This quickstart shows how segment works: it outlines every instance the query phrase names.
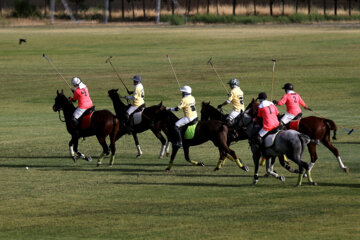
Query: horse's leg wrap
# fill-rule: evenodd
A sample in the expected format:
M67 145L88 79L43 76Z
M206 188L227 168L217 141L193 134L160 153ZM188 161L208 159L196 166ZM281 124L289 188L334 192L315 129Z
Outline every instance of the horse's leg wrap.
M102 164L102 160L104 159L105 154L106 153L102 152L99 157L97 164L97 166L100 166Z
M226 157L230 160L234 162L237 161L229 154L227 154Z
M74 157L75 155L75 153L72 145L70 146L69 147L69 152L71 157Z
M161 148L159 156L160 159L163 158L163 157L165 153L165 151L166 145L162 145Z
M213 170L215 171L220 170L220 169L222 166L222 162L223 162L225 158L223 159L220 158L217 164L215 169Z
M170 156L170 148L171 142L168 141L166 145L165 152L166 150L166 156Z
M337 156L337 160L339 164L340 167L347 173L349 173L349 168L344 165L342 161L340 156Z
M301 186L302 185L303 173L300 173L298 179L297 185L295 186Z
M140 145L136 145L136 147L138 151L138 153L136 157L138 158L142 156L142 151Z
M115 155L111 155L109 165L110 166L112 167L114 163L115 157Z

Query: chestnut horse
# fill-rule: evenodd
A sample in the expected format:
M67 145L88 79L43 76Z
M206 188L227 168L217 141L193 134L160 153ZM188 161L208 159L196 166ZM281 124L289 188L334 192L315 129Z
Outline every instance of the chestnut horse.
M330 141L330 134L332 129L334 132L333 139L336 140L336 135L337 127L335 123L330 119L322 118L314 116L310 116L301 119L297 131L307 135L312 139L318 140L334 154L338 161L340 167L347 173L349 173L349 168L344 165L341 159L338 149L334 147ZM309 165L310 172L315 163L318 158L316 150L316 142L312 142L308 144L308 149L311 157L311 161ZM256 116L257 109L259 104L253 99L249 105L251 109L250 110L252 116Z
M103 151L100 155L98 162L98 166L100 162L100 164L105 155L109 155L109 148L106 142L106 137L110 135L110 144L111 156L109 165L112 166L114 162L116 149L115 144L117 133L118 133L120 124L119 121L114 114L107 110L94 111L91 117L90 127L84 129L80 127L79 136L75 133L75 129L71 121L75 108L73 104L67 99L62 90L60 94L57 90L57 95L55 99L55 103L53 106L53 111L58 112L60 117L60 111L62 110L64 114L66 125L67 130L72 137L69 143L69 148L70 154L75 163L78 158L83 158L89 161L92 160L90 156L86 156L78 151L78 141L79 137L87 137L95 135L103 149Z
M194 146L202 144L210 140L218 148L220 156L218 163L215 169L215 171L220 169L226 157L237 164L239 168L243 169L245 171L249 171L248 167L244 165L233 150L229 148L228 143L227 145L228 128L225 124L220 121L216 120L210 120L208 121L199 121L195 129L195 133L193 139L183 139L183 148L186 161L190 162L191 164L200 166L204 166L203 162L198 162L190 160L189 154L189 150L190 146ZM162 123L161 125L163 130L167 135L169 137L169 141L176 142L176 134L174 129L175 123L179 120L175 114L165 109L157 116L161 119ZM168 166L165 170L169 171L173 164L176 155L179 149L179 147L173 144L172 152L170 161ZM184 135L186 129L182 127L182 135Z

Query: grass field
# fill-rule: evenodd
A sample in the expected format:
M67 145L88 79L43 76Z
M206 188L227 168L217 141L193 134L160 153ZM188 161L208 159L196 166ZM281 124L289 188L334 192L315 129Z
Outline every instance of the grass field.
M75 27L70 25L59 27L34 27L0 28L1 111L0 125L0 239L310 239L360 239L360 174L359 161L360 43L360 32L358 28L341 28L334 25L248 26L236 25L178 27L148 26ZM169 54L180 82L192 86L199 113L201 101L210 101L214 106L226 100L226 93L206 60L214 56L214 65L224 81L234 77L238 78L247 103L261 91L271 92L272 58L278 58L275 75L274 98L279 99L283 93L281 86L287 82L292 82L307 104L317 112L335 121L338 125L338 140L333 143L339 150L344 162L350 169L350 174L346 174L340 169L334 156L323 146L318 147L319 159L313 169L313 178L320 185L316 187L305 184L299 188L294 188L297 178L276 164L276 170L287 177L285 184L273 178L261 178L258 185L252 187L253 166L247 141L239 142L231 146L251 169L247 174L229 162L218 172L212 171L218 159L217 150L209 143L191 148L190 156L193 160L205 162L206 167L197 167L187 164L180 150L171 173L164 172L169 159L157 159L161 145L150 131L139 135L144 155L139 159L135 159L136 149L130 136L123 137L117 143L117 152L114 167L101 166L97 168L95 162L80 161L75 165L67 154L70 137L52 109L57 90L63 89L68 96L71 92L43 57L44 52L68 80L78 75L88 86L96 108L114 110L106 91L112 88L120 88L120 93L125 94L124 89L105 59L111 55L115 66L130 87L133 74L142 74L148 106L162 102L167 106L174 106L181 100L178 88L165 54ZM80 143L80 150L96 158L102 150L94 137ZM19 45L18 38L27 38L27 43ZM356 130L348 136L343 127ZM310 161L307 151L303 159ZM266 171L261 167L260 176ZM227 113L232 109L226 106ZM279 107L281 113L286 109ZM312 114L304 111L305 116Z

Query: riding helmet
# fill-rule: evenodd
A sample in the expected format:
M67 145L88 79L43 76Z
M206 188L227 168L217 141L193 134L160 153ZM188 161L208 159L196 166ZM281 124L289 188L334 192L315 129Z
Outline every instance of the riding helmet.
M235 78L234 78L230 79L230 81L228 83L229 85L234 86L239 86L239 80Z
M262 100L266 100L267 98L267 96L265 92L261 92L261 94L260 92L257 99Z
M190 87L186 85L187 86L184 86L179 90L184 93L191 94L192 92L192 91L191 87Z
M292 84L290 83L286 83L282 88L282 89L287 90L293 90L294 89Z
M75 86L80 84L81 82L80 78L78 77L73 77L72 80L72 85Z
M139 75L135 75L132 79L133 81L137 81L135 82L141 83L142 79L143 78Z

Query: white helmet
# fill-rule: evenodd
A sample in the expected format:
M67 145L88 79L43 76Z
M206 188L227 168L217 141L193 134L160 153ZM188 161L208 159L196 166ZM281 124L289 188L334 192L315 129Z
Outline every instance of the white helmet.
M180 90L180 91L185 93L190 94L192 93L192 91L191 87L187 86L183 86Z
M72 80L72 85L74 85L72 86L79 85L81 82L80 78L76 77L73 77Z

